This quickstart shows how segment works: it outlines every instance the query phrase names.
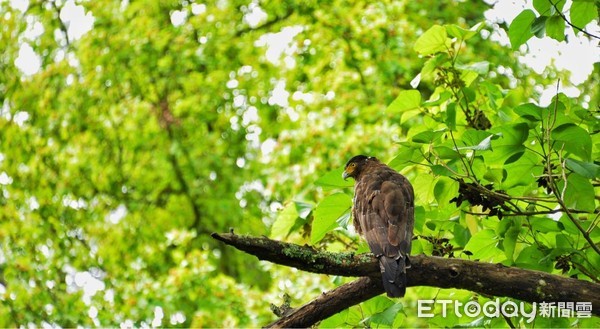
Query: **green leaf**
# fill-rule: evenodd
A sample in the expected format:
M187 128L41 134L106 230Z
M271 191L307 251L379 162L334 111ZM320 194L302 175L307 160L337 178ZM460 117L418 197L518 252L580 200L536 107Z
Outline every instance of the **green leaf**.
M549 0L533 0L533 5L537 12L541 15L546 15L550 14L550 9L552 5ZM555 1L557 0L553 0L551 1Z
M488 136L482 140L476 145L472 145L458 148L459 150L463 150L465 149L482 151L487 150L492 150L492 148L491 141L499 138L502 137L502 133L495 133L497 134L492 134Z
M501 220L497 227L496 232L502 239L502 248L508 261L512 264L518 236L521 231L522 223L522 217L515 216L511 217L505 218Z
M399 92L399 93L395 100L387 107L387 111L391 113L399 113L410 110L418 108L421 104L421 95L418 90L404 90Z
M587 162L583 162L575 159L568 158L566 161L566 167L578 174L586 178L592 179L596 178L600 178L600 166L593 163Z
M535 13L531 10L528 9L523 11L514 19L510 25L508 33L509 38L513 49L517 49L523 44L527 42L533 35L530 28L536 17Z
M497 258L502 252L497 248L499 241L498 237L495 232L491 229L484 229L473 235L469 241L466 245L464 249L470 251L475 259L486 260L490 260L492 259L497 262L503 260Z
M443 103L452 97L452 93L446 90L445 90L438 94L433 94L430 98L430 99L424 102L423 102L422 106L425 107L437 106ZM433 96L438 96L435 100L431 98L435 97Z
M319 203L315 209L311 233L311 243L315 244L321 240L328 232L338 226L337 220L341 217L345 215L346 212L349 212L352 206L352 202L351 197L343 193L338 193L327 196Z
M388 307L384 310L380 312L373 314L370 318L371 323L386 325L391 326L393 325L394 321L397 316L399 312L403 310L403 305L400 301Z
M591 161L592 141L590 135L586 130L572 123L568 123L556 127L551 133L551 137L555 142L553 145L554 149L559 150L563 149L575 155L586 161Z
M435 147L434 148L435 152L440 159L448 160L448 159L452 160L453 159L459 159L460 157L459 152L455 150L453 146L452 147L444 146L437 146Z
M313 209L314 208L314 204L306 202L295 201L296 209L298 213L298 216L303 219L307 219L308 216Z
M412 137L412 141L416 143L424 143L428 144L433 142L439 139L445 132L445 130L441 130L437 131L426 131L419 133Z
M453 102L449 104L448 105L446 109L446 115L445 122L449 129L453 131L457 130L456 129L456 103Z
M502 189L508 189L515 186L519 186L528 185L534 182L535 180L534 176L541 175L542 172L541 157L533 152L525 152L515 161L505 164L503 168L507 171L508 175L502 184ZM507 161L512 160L510 157Z
M519 124L514 124L495 127L490 131L502 137L493 143L494 151L485 155L486 161L497 162L505 162L512 154L523 152L525 148L524 144L527 140L529 135L529 126L525 123L517 123Z
M455 174L445 166L436 164L437 165L432 165L430 166L432 173L436 176L444 176L451 177ZM435 188L434 190L434 195L435 193Z
M598 17L598 11L596 5L591 1L576 1L572 3L570 10L570 19L572 24L578 27L583 28L589 23L593 20Z
M320 322L319 326L323 328L340 328L344 326L346 324L349 311L349 309L348 308Z
M564 230L564 225L558 221L555 221L547 217L532 217L528 219L528 221L532 230L535 232L540 232L544 233L553 232L559 232Z
M363 312L367 314L367 315L371 315L379 313L394 305L394 302L388 298L380 295L375 297L368 300L362 304Z
M315 181L315 185L330 189L333 188L344 188L353 186L352 180L343 180L342 176L344 168L338 168L331 171L322 176Z
M466 87L468 87L477 79L478 75L478 73L474 71L466 70L467 71L462 71L461 75L461 79L465 84ZM475 92L473 89L467 88L463 88L462 91L465 95L466 100L470 103L474 101L475 99Z
M521 251L515 261L515 265L522 268L536 270L545 271L547 272L552 270L552 262L546 261L540 261L546 256L538 248L537 246L528 246Z
M531 31L536 37L541 38L545 35L546 25L546 21L548 18L548 16L541 16L536 18L532 24L531 29Z
M465 70L474 72L480 75L484 75L488 73L489 71L490 63L487 61L479 61L481 62L476 62L467 64L457 65L458 69Z
M594 188L589 179L577 174L570 174L567 179L567 187L565 193L564 200L567 206L568 207L580 210L593 212L595 208L595 197Z
M513 109L514 112L519 115L524 119L531 121L540 121L547 116L547 109L538 106L532 103L523 104L518 106Z
M445 64L445 63L450 61L450 58L447 53L440 53L430 58L424 63L420 73L421 73L421 79L424 81L433 81L435 78L437 69Z
M484 26L484 24L480 22L469 29L465 29L457 25L453 24L449 25L445 25L446 30L449 35L458 39L467 40L478 34Z
M469 229L459 224L455 224L454 227L453 232L454 240L458 245L459 246L463 247L467 244L471 237L471 233L470 233Z
M388 166L398 171L404 168L409 165L413 162L420 162L423 158L423 157L417 148L412 147L406 144L401 143L400 151L388 164Z
M557 15L556 15L549 18L546 22L546 35L549 37L558 41L565 41L565 32L564 34L565 26L565 22L563 18Z
M440 177L435 185L434 190L434 196L438 204L438 205L442 206L448 204L450 199L452 199L458 188L458 183L454 180L444 177ZM448 171L445 167L444 170ZM449 174L445 176L450 176Z
M425 224L425 214L426 214L425 210L423 206L415 206L415 214L414 231L417 232L422 232L423 227Z
M553 317L549 317L537 316L534 318L534 322L532 322L532 327L539 328L567 328L572 326L569 318ZM596 321L591 327L597 327L597 322ZM581 321L578 321L578 325L581 325ZM583 325L580 328L584 328L587 326Z
M297 211L295 202L289 202L279 214L274 222L271 227L270 238L285 238L289 233L291 229L294 225L299 215Z
M445 28L439 25L434 25L422 35L419 37L415 43L414 48L415 51L422 55L430 55L442 51L446 51L450 46L450 41L447 36L447 33Z

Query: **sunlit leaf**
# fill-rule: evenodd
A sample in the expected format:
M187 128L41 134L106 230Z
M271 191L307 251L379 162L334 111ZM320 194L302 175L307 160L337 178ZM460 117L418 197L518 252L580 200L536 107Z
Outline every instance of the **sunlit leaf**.
M590 135L586 130L572 123L567 123L554 128L551 134L552 138L555 142L553 146L555 150L560 150L564 148L564 150L573 154L581 158L582 160L587 161L591 160L592 142Z
M525 149L524 145L528 139L529 135L529 126L525 123L520 123L514 124L494 127L491 131L501 137L497 139L493 142L494 152L485 155L486 161L505 161L512 155L516 153L522 153Z
M490 229L486 229L480 231L471 237L467 244L465 245L464 249L470 251L473 255L473 259L487 260L494 259L494 261L501 261L498 257L502 252L498 247L500 242L494 231Z
M467 70L472 71L480 75L484 75L488 73L489 72L490 64L488 61L482 61L480 62L472 63L465 65L458 65L459 68L463 70Z
M548 261L540 261L545 256L540 249L536 246L532 245L527 247L520 251L520 252L515 260L515 265L519 267L528 269L544 271L550 271L552 268L552 263Z
M472 145L460 147L457 149L462 150L475 150L479 151L492 150L492 145L491 141L502 137L502 133L495 133L497 134L492 134L488 136L482 140L476 145Z
M369 318L371 322L376 324L389 325L391 326L394 322L395 318L399 315L399 313L403 308L403 304L399 302L397 303L393 304L388 307L382 311L374 314Z
M446 30L443 26L435 25L428 30L419 37L415 43L414 48L415 51L422 55L428 55L436 53L436 52L445 51L449 48L450 44L450 40L448 39Z
M574 159L568 158L566 161L566 167L572 170L578 174L589 179L600 178L600 166L594 163L589 162L585 162Z
M564 225L559 222L546 217L530 217L527 222L531 225L531 229L535 232L541 232L545 233L550 232L559 232L564 230Z
M352 206L352 202L351 197L343 193L336 193L324 198L316 207L314 211L314 218L311 233L311 243L315 244L321 240L328 232L338 226L337 220L350 210Z
M416 134L418 135L413 136L412 141L416 143L430 143L440 138L445 132L444 130L440 131L426 131Z
M320 186L327 188L342 188L349 187L353 186L353 182L351 179L345 180L341 177L345 168L337 168L325 174L315 181L315 185Z
M546 22L548 18L548 16L540 16L535 19L531 26L531 31L536 37L541 38L545 35L546 27Z
M469 29L465 29L459 26L454 24L446 25L445 26L447 32L450 36L464 40L467 40L478 34L484 26L484 24L480 22Z
M570 174L567 179L567 186L565 192L564 200L567 206L576 209L593 212L595 208L595 195L594 188L590 180L578 174Z
M593 20L598 17L598 13L597 8L598 4L596 4L592 1L574 1L570 8L570 20L572 24L578 27L583 28L589 23Z
M533 5L536 10L539 14L540 15L551 15L550 8L552 8L552 4L550 1L546 0L533 0Z
M546 118L547 114L547 109L538 106L532 103L525 103L527 104L522 104L514 108L514 112L518 114L523 118L532 121L540 121Z
M298 213L294 202L289 202L279 214L277 218L271 227L271 232L270 237L275 238L281 238L285 237L289 234L290 230L294 225L298 217Z
M510 25L508 33L509 38L513 49L517 49L523 44L527 42L533 35L530 28L535 19L536 16L533 11L528 9L523 11L514 19Z
M387 111L391 113L399 113L417 108L421 105L421 96L418 90L404 90L399 92L399 93L395 100L388 106Z
M549 18L546 22L546 35L549 37L558 41L565 41L565 21L560 15L556 15Z

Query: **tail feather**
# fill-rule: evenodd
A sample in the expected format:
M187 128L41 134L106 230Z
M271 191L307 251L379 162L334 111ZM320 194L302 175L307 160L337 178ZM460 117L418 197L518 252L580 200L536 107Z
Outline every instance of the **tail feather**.
M402 257L395 259L390 257L380 256L379 261L382 275L383 285L388 297L402 297L405 295L406 287L406 259Z

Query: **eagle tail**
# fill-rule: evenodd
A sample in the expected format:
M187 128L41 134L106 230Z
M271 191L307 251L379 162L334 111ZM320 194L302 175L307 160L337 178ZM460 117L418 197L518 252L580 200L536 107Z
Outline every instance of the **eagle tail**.
M379 259L383 282L383 286L388 296L393 298L402 297L405 295L406 287L406 257L395 258L382 256Z

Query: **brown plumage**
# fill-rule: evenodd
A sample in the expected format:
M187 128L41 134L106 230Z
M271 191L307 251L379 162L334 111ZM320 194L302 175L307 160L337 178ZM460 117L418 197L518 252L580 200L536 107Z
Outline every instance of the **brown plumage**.
M375 158L362 155L358 155L349 160L345 167L343 178L351 177L355 179L355 192L352 212L354 225L359 234L363 235L367 241L371 251L379 260L385 291L389 297L404 297L406 286L406 268L410 267L409 256L413 232L414 218L414 194L412 186L406 178Z

